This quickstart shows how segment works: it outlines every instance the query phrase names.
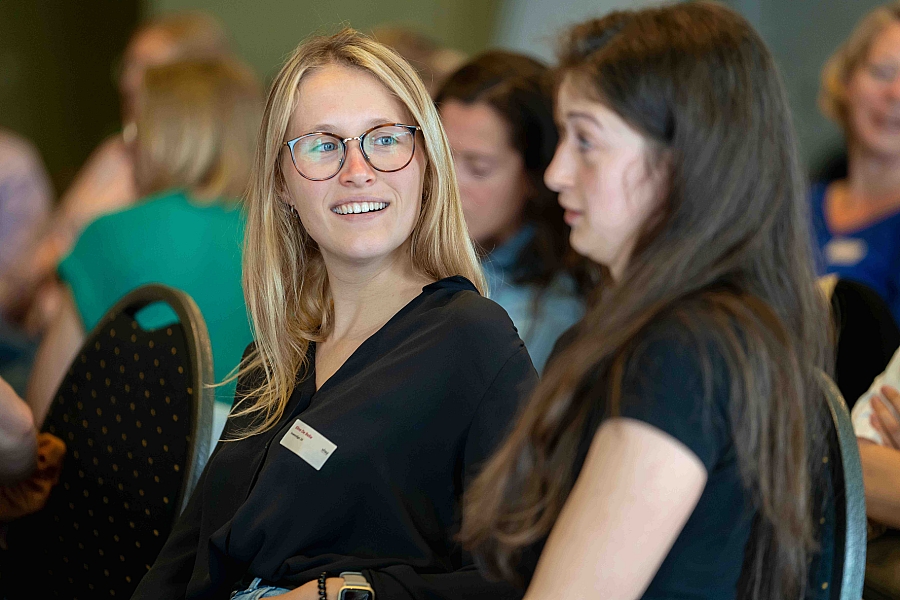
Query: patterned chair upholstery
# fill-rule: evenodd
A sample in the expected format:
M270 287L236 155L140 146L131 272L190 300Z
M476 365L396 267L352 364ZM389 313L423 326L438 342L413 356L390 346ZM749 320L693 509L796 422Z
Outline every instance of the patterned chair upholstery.
M7 598L61 598L128 598L163 546L174 520L186 503L209 454L213 402L211 350L205 324L195 302L184 293L161 285L149 285L131 292L109 311L90 335L65 376L42 428L65 440L67 451L60 482L42 512L11 524L8 535L10 566L4 577ZM170 305L179 322L153 331L145 331L134 317L141 309L160 301Z

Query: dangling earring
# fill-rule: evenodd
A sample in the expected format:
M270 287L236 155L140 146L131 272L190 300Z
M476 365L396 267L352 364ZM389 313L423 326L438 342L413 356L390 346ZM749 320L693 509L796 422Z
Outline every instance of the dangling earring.
M287 203L285 203L286 208L287 207L289 211L297 221L300 221L300 218L299 214L293 204Z

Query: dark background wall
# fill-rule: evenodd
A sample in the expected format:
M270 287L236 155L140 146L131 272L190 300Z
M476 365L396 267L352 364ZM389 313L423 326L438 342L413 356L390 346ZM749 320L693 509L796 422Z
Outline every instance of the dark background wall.
M140 0L1 0L0 5L0 126L10 129L30 139L42 153L56 189L64 189L96 144L118 128L119 111L112 70L140 16Z
M233 36L239 53L269 80L274 75L284 58L302 39L315 32L330 32L344 24L365 32L383 24L408 25L446 45L468 53L479 51L490 45L501 0L327 0L258 0L248 1L198 0L146 0L147 14L194 9L207 10L220 18Z

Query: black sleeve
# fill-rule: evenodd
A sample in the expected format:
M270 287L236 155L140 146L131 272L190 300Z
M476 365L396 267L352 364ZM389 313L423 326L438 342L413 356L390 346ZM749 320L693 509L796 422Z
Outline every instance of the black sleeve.
M469 429L464 449L463 464L464 483L468 483L510 429L520 406L526 401L538 382L538 377L524 346L506 361L482 398ZM373 586L376 597L385 600L500 600L521 598L523 592L504 582L488 581L476 568L470 555L463 551L461 568L451 573L421 574L409 565L399 565L381 569L364 571L364 575Z
M683 444L702 461L707 471L711 470L730 446L732 439L729 415L729 403L728 366L721 351L711 342L701 340L683 328L667 328L644 341L635 353L623 379L621 406L621 416L640 420L668 434Z

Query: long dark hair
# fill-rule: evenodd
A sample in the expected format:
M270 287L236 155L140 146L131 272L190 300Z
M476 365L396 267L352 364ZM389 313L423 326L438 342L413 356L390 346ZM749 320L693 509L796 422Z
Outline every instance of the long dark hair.
M759 511L746 560L740 598L795 599L804 591L809 557L816 545L812 514L812 456L820 456L822 418L819 373L829 363L828 316L814 279L804 192L785 93L771 55L748 23L733 11L714 4L689 3L663 8L617 13L573 27L564 43L559 74L589 98L604 104L644 135L657 150L647 159L661 158L653 168L665 169L667 185L659 213L646 222L624 273L614 285L606 286L581 323L571 344L552 363L513 431L473 485L466 505L462 539L493 573L515 579L518 562L525 548L546 538L578 476L578 455L586 436L593 436L598 394L583 393L587 383L603 398L603 416L620 414L623 376L635 363L652 328L663 320L677 319L697 335L699 352L710 345L725 358L730 384L729 408L736 456L742 478ZM710 391L712 360L700 359Z
M524 206L523 221L535 227L535 236L519 254L512 277L517 284L549 285L560 272L567 272L580 287L585 287L591 279L586 262L572 252L568 244L569 228L563 221L563 211L557 201L557 194L548 189L542 177L553 157L558 140L558 134L553 117L551 72L546 66L527 56L507 51L493 50L477 56L450 76L434 99L439 106L450 99L467 104L486 103L502 117L509 132L509 145L522 156L526 175L531 192Z

